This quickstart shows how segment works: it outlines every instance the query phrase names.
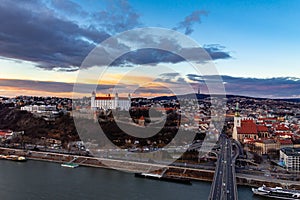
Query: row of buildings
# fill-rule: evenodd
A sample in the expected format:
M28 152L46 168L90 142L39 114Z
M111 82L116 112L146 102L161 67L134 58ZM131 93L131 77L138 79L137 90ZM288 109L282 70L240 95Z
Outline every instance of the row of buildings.
M244 144L250 144L255 146L259 154L267 154L271 151L275 150L279 150L286 147L295 147L300 146L300 144L294 144L293 141L299 137L294 131L295 129L299 129L298 125L292 125L287 122L284 117L260 117L256 118L247 116L243 117L239 114L238 102L236 106L236 111L234 117L234 124L232 138Z
M240 114L239 104L237 103L235 108L232 137L240 142L251 151L263 155L269 155L274 152L278 155L279 153L279 160L278 164L290 171L300 171L300 122L299 113L300 109L297 103L279 101L265 100L253 101L252 105L248 102L242 109L243 114ZM261 103L265 101L265 104Z
M287 148L282 148L280 151L280 160L279 164L286 168L289 171L300 171L300 148L299 148L285 147Z
M22 131L14 131L7 129L9 130L0 130L0 142L4 142L5 141L10 140L19 135L21 135L25 133Z

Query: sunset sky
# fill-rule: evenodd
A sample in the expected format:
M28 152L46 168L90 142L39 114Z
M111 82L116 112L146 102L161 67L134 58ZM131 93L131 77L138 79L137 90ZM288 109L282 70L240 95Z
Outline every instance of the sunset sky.
M165 28L178 31L199 44L211 57L212 61L222 78L227 93L231 94L278 98L293 97L300 97L300 63L299 59L300 47L300 1L296 0L285 1L267 0L256 1L172 0L147 1L133 0L108 0L104 1L84 0L34 0L26 1L0 0L0 96L34 95L41 96L72 96L73 84L77 79L81 64L91 51L100 43L123 32L136 28L153 27ZM175 56L159 51L146 50L132 53L115 61L110 68L100 80L81 78L80 84L98 85L97 92L103 94L112 92L121 78L125 94L127 88L134 87L138 88L136 96L153 96L169 94L170 90L165 87L179 88L184 84L190 84L195 89L202 83L205 78L188 67L188 63ZM147 40L137 40L140 38L131 38L123 44L118 43L120 48L130 48L133 40L147 44ZM84 69L91 74L98 72L95 68L104 66L89 66ZM138 70L127 74L134 66L138 66ZM88 95L92 92L87 90L78 95ZM165 67L171 70L159 70ZM185 93L184 87L180 93ZM162 45L167 41L161 40ZM192 59L196 59L196 54Z

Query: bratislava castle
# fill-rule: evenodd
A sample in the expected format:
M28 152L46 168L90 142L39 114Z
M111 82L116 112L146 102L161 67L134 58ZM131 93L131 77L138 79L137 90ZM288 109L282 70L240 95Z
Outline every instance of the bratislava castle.
M117 108L121 110L129 110L131 106L131 97L129 93L128 96L129 97L119 97L117 92L113 98L109 93L107 96L101 97L97 97L95 92L93 90L92 94L91 99L91 108L94 109L102 109L106 110L111 109L117 109Z

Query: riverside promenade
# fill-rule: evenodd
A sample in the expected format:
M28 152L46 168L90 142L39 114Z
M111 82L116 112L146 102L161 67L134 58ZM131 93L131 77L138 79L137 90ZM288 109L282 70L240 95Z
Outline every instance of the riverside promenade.
M132 173L148 171L158 173L163 171L165 176L182 177L188 178L195 181L212 181L214 176L214 170L208 169L201 169L201 165L197 168L182 167L176 166L150 163L116 159L98 158L97 157L81 156L66 154L55 153L39 151L31 151L25 150L0 147L0 154L8 154L12 155L25 156L29 160L34 160L51 162L62 163L73 161L75 163L81 166L102 168L119 170ZM238 186L239 185L258 187L264 184L268 186L280 186L284 187L293 188L300 190L300 182L298 181L285 180L261 176L261 175L237 173L236 176Z

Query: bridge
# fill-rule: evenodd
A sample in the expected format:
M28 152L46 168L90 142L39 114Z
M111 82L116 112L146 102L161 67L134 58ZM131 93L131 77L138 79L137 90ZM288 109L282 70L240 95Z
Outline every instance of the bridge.
M226 136L225 135L221 135L219 139L220 146L220 150L218 154L218 157L217 164L213 181L209 197L209 200L237 200L238 198L237 186L236 182L235 171L235 161L237 157L239 154L236 148L236 151L233 150L233 141Z

